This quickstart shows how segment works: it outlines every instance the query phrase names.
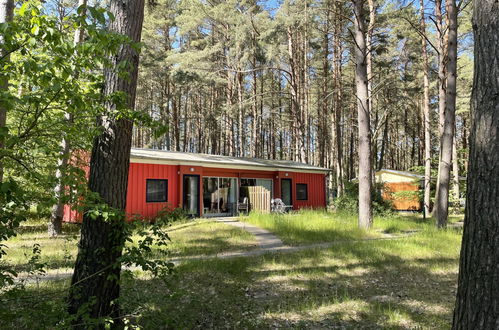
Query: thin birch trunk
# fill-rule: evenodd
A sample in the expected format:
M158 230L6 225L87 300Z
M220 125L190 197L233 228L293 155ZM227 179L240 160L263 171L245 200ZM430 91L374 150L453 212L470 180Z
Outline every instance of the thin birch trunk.
M7 23L11 22L13 18L14 2L13 0L0 0L0 23ZM8 107L7 103L0 99L0 129L5 127L7 118ZM4 58L3 61L8 63L9 59L9 55L3 53L5 49L4 46L5 41L2 34L0 34L0 58ZM7 77L0 74L0 91L8 91L9 82ZM3 182L4 173L4 169L2 157L0 157L0 183ZM0 138L0 149L4 149L4 143L5 143L3 135Z
M55 237L62 233L62 224L64 213L64 207L63 198L65 194L65 186L62 180L63 177L67 168L70 156L70 142L64 132L62 134L62 139L60 143L60 149L61 149L57 163L57 168L55 173L56 185L54 188L54 197L56 202L53 206L50 221L48 225L48 235L51 237ZM75 30L74 39L74 46L82 42L84 31L80 28ZM71 112L66 112L63 117L67 123L71 124L73 120L73 116ZM87 4L87 0L79 0L78 4L78 8L84 8ZM78 14L83 18L86 14L86 7ZM73 79L78 79L78 75L76 72Z
M454 134L453 143L452 159L453 167L452 174L453 172L453 196L455 203L459 204L460 195L459 178L459 167L458 150L456 134Z
M430 105L429 82L429 65L427 49L426 39L423 35L422 39L423 73L423 86L424 90L423 103L423 115L424 137L424 162L425 166L424 189L424 211L426 215L429 215L431 210L430 206L431 200L431 184L430 186L431 178L431 128ZM426 27L424 9L424 1L420 0L421 22L421 32L426 36Z

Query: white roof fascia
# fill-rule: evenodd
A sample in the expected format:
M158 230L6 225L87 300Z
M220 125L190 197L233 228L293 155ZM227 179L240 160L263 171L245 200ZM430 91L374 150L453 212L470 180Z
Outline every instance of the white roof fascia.
M394 170L387 169L384 169L377 171L376 174L383 172L394 174L402 176L416 178L420 179L424 179L424 175L421 175L409 172Z
M221 168L232 169L247 170L270 171L284 171L304 173L321 173L325 174L330 171L327 169L315 168L305 168L278 166L279 167L264 164L260 165L240 164L230 164L222 162L214 162L199 160L174 160L166 158L162 159L154 157L138 156L133 155L129 158L131 163L155 164L168 165L180 165L199 166L211 168Z

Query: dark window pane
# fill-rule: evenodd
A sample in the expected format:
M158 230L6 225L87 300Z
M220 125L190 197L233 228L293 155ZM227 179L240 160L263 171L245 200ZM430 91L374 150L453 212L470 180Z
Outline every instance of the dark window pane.
M281 182L281 199L285 205L292 205L292 188L291 179L282 179Z
M168 180L152 179L146 179L146 202L166 202L168 193Z
M307 184L297 184L296 187L296 194L297 200L308 200L308 193Z

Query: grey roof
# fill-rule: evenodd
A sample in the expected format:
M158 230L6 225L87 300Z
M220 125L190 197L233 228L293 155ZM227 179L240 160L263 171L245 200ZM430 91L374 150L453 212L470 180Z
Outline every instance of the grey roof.
M253 167L260 167L265 168L268 170L296 170L307 171L326 172L330 171L329 169L302 163L285 160L270 160L254 158L234 157L196 153L189 153L169 151L148 149L132 148L131 151L131 158L140 159L147 159L163 161L180 165L185 164L202 163L213 166L220 165L230 165L230 167L235 169Z

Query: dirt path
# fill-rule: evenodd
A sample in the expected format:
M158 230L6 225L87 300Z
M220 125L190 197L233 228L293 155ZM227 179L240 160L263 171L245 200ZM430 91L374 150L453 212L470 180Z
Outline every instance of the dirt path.
M269 253L290 253L309 249L324 248L328 248L340 244L348 242L364 242L376 240L398 239L407 237L413 235L414 232L401 235L383 234L383 237L371 238L367 238L359 240L343 240L305 245L295 246L289 246L284 244L281 239L276 236L272 233L262 228L237 220L237 218L225 218L214 218L218 222L243 229L254 235L258 243L258 249L250 251L243 251L225 252L212 255L175 258L170 261L176 265L191 260L204 260L216 258L222 259L240 257L260 256ZM29 283L35 283L39 281L45 281L62 279L71 277L73 270L69 269L63 270L59 269L55 272L48 272L43 276L35 278L28 277L24 274L19 274L17 280ZM129 270L140 270L140 267L133 267Z
M243 222L237 220L237 218L216 218L215 220L224 224L234 226L245 230L249 232L254 235L258 243L260 249L272 249L284 247L283 241L272 233L262 228Z
M231 217L224 218L215 218L216 221L243 229L254 235L258 243L258 249L250 251L245 251L223 252L215 255L199 256L177 258L172 260L173 263L178 264L183 261L192 260L202 260L216 258L224 259L226 258L243 257L258 256L269 253L290 253L310 249L323 248L327 248L348 242L364 242L378 240L396 239L403 238L413 235L416 232L410 232L405 234L399 235L388 234L384 233L382 237L366 238L358 240L340 240L329 242L318 243L296 246L289 246L284 244L282 240L269 231L259 227L237 220L239 218Z

